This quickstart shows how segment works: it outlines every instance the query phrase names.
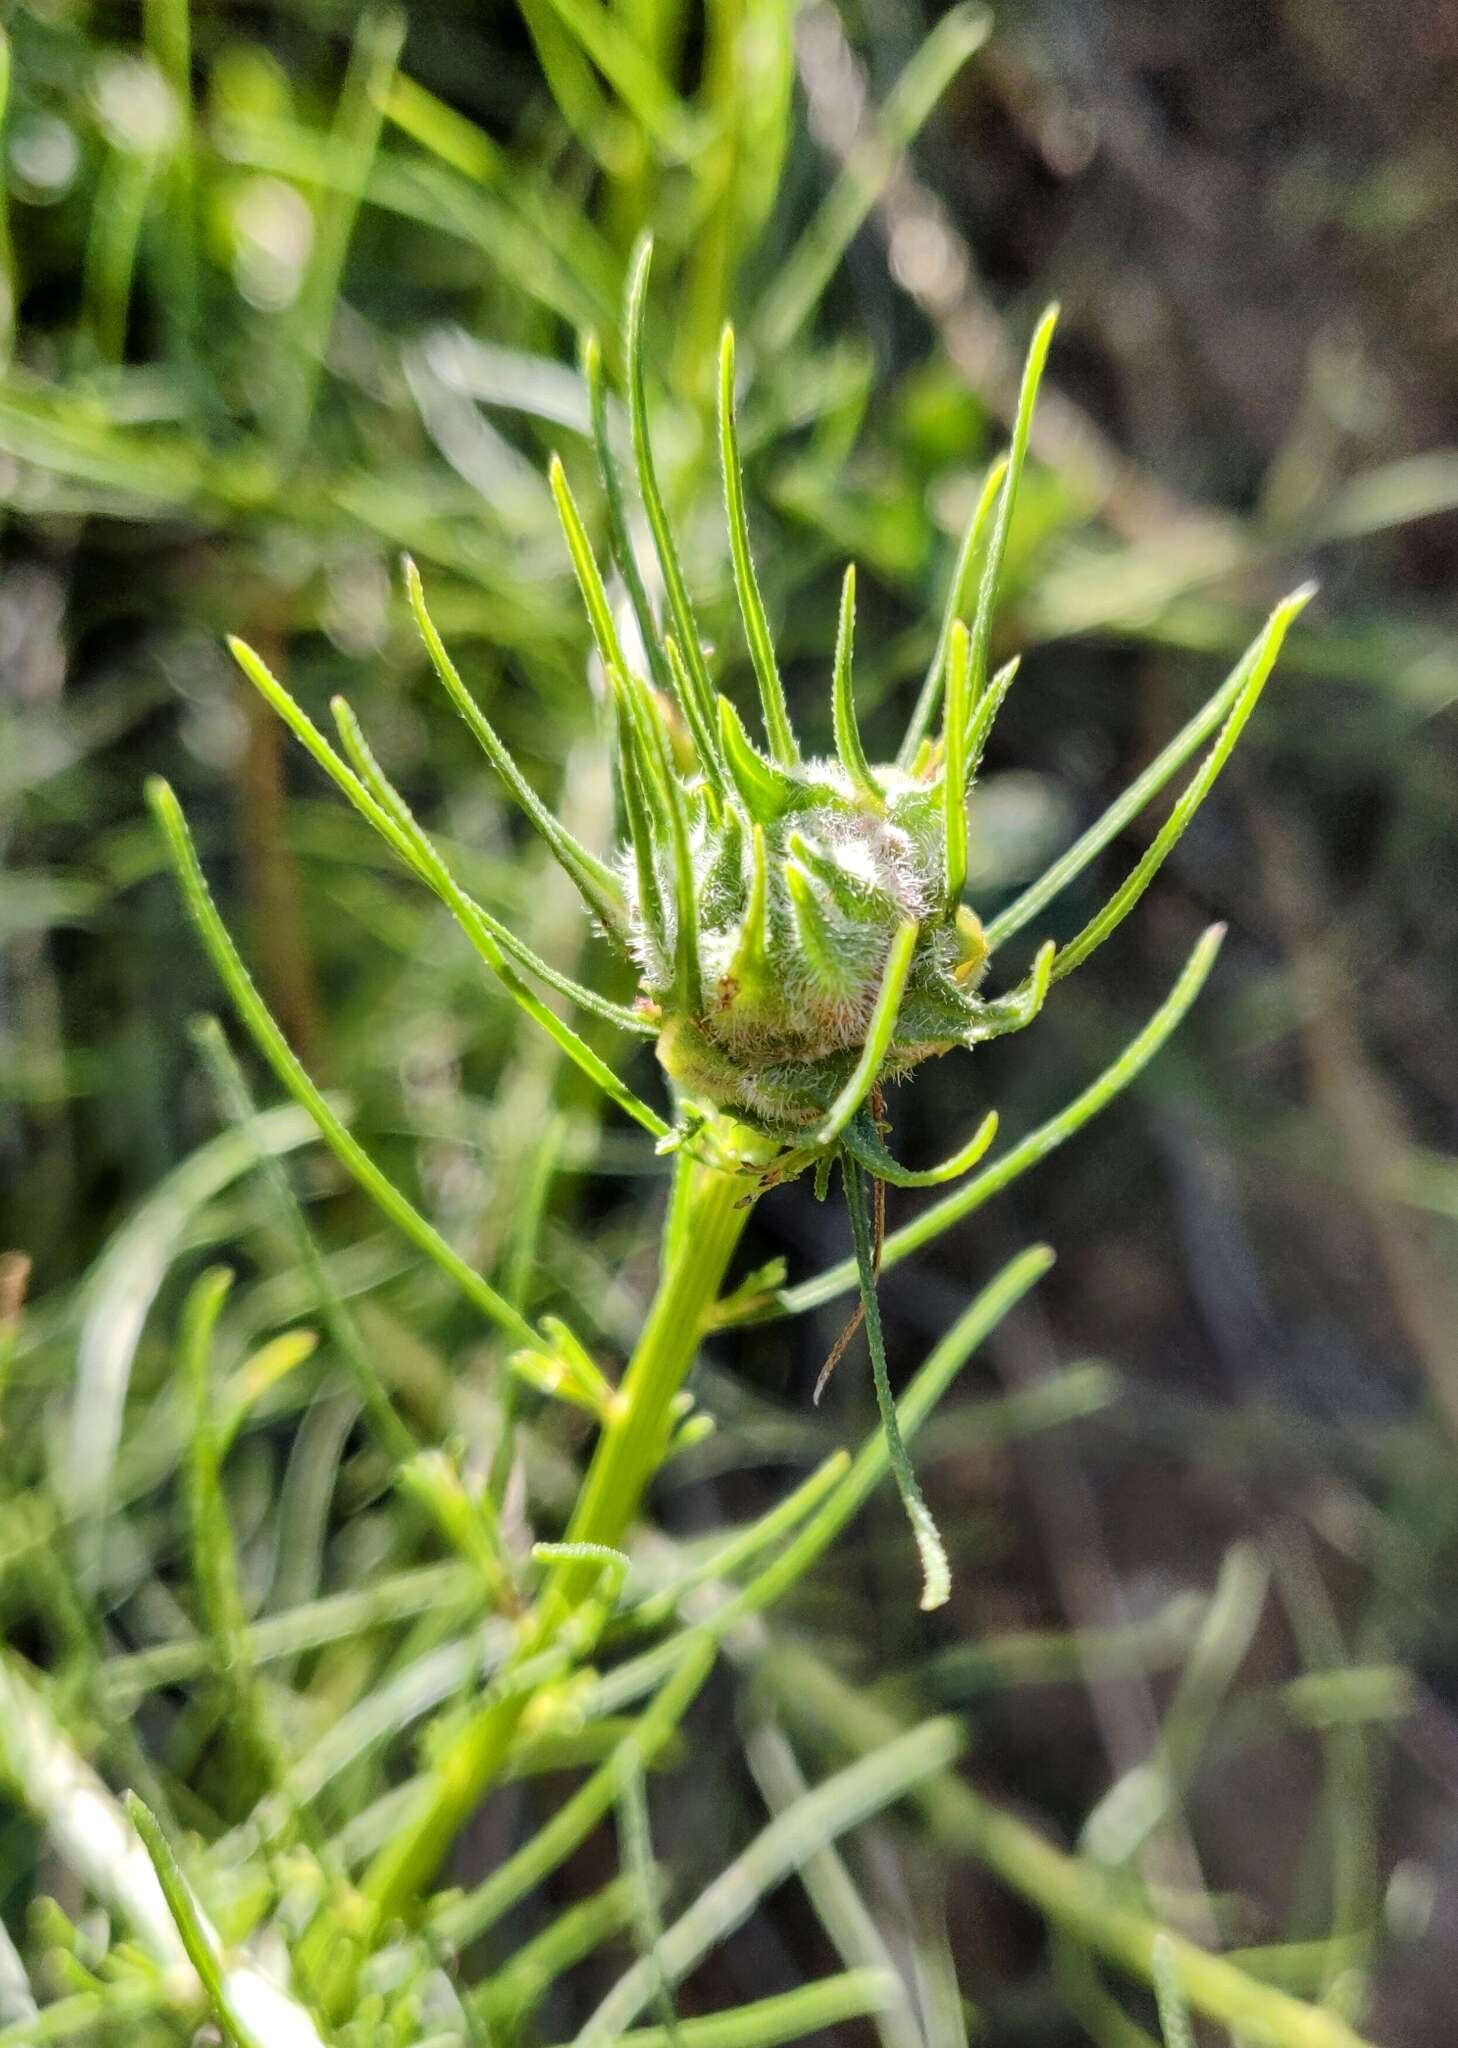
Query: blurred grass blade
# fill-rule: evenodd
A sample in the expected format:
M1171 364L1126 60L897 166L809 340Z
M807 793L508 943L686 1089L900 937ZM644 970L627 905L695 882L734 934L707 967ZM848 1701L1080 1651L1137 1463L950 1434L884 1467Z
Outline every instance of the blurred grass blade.
M621 17L602 5L600 0L548 0L558 19L644 130L670 160L689 161L697 146L698 128L692 116L655 63L634 38Z
M260 1154L271 1158L311 1142L316 1128L304 1110L287 1104L261 1113L244 1129L224 1132L198 1149L159 1184L109 1240L83 1283L71 1423L56 1488L75 1525L78 1562L84 1580L95 1568L112 1494L112 1478L134 1360L148 1313L200 1210L252 1168Z
M632 1887L627 1877L619 1874L595 1892L564 1909L538 1933L516 1949L473 1996L474 2007L487 2026L513 2037L519 2034L555 1984L570 1969L616 1939L632 1924Z
M226 1117L255 1148L255 1156L279 1219L309 1282L333 1348L356 1385L366 1417L383 1449L393 1462L410 1457L419 1446L393 1406L351 1313L339 1292L280 1158L257 1142L259 1118L242 1071L215 1016L194 1020L192 1038L207 1068Z
M850 1971L883 1975L888 1999L872 2022L882 2048L928 2048L928 2038L918 2022L913 2002L895 1969L888 1944L838 1848L830 1845L805 1858L796 1875L827 1938ZM805 1796L809 1787L794 1751L779 1722L758 1716L745 1737L746 1760L770 1814L777 1815ZM939 2038L932 2036L936 2048L943 2048Z
M832 1453L804 1482L773 1508L722 1543L681 1576L631 1609L626 1619L637 1629L649 1628L668 1622L686 1595L701 1585L731 1578L766 1549L770 1549L810 1515L844 1477L850 1461L844 1449Z
M1151 1953L1151 1970L1164 2048L1196 2048L1194 2033L1180 1984L1177 1958L1168 1937L1161 1933L1155 1938Z
M295 303L287 319L288 355L285 375L278 385L275 433L286 466L299 454L308 433L342 289L346 256L380 138L386 101L405 36L406 18L394 7L367 9L359 18L346 75L328 140L328 154L339 181L318 206L312 253Z
M190 2001L202 1988L151 1857L130 1818L55 1721L49 1704L8 1659L0 1659L0 1777L20 1806L47 1833L57 1854L88 1892L132 1929L156 1969L173 1978L173 1995ZM246 1960L218 1962L228 2008L244 2027L246 2048L325 2048L308 2012ZM217 1957L216 1937L203 1924L202 1943ZM43 2039L44 2020L31 2039Z
M0 1926L0 2043L11 2042L34 2043L39 2037L35 2026L39 2010L24 1962L7 1928Z
M143 0L143 27L146 46L172 96L173 131L164 175L170 190L162 222L164 255L168 277L165 316L170 323L176 357L189 376L197 375L198 266L196 188L196 143L193 107L192 42L189 0Z
M929 1720L822 1783L773 1819L666 1933L659 1950L662 1968L671 1983L677 1983L744 1921L758 1902L790 1877L810 1855L906 1796L909 1791L948 1768L961 1752L965 1739L954 1722ZM619 2039L653 1995L653 1972L641 1961L622 1977L577 2035L573 2048L603 2048Z
M0 179L0 375L8 369L13 350L19 297L19 282L14 243L10 227L8 181ZM12 53L10 39L0 24L0 159L9 160L9 123L12 77Z
M952 79L988 36L992 17L982 6L965 4L952 7L932 30L905 67L872 130L857 146L811 222L784 262L758 310L756 331L766 356L779 355L794 340L814 310L844 254L893 174L898 158L923 125Z
M1143 1981L1152 1982L1152 1951L1162 1933L1170 1945L1186 2002L1192 2010L1270 2048L1373 2048L1338 2013L1297 2000L1186 1938L1159 1927L1130 1901L1126 1886L1112 1882L1091 1863L1060 1850L1036 1826L993 1803L956 1773L945 1773L936 1784L918 1789L913 1795L936 1842L951 1853L971 1855L1050 1922ZM762 1668L777 1700L797 1725L811 1724L851 1750L876 1752L899 1723L865 1688L852 1688L809 1651L786 1642Z
M1253 1544L1233 1543L1223 1559L1214 1592L1198 1625L1161 1720L1156 1753L1117 1779L1087 1815L1080 1837L1081 1844L1104 1865L1129 1864L1152 1834L1182 1803L1239 1670L1252 1645L1262 1617L1270 1580L1269 1568Z
M794 8L781 0L709 0L704 9L704 51L697 107L704 133L691 161L696 189L691 209L697 226L687 253L688 280L681 304L675 353L684 388L701 392L716 339L733 304L740 264L772 213L781 190L787 152L794 129Z
M234 1278L229 1268L213 1267L200 1276L184 1303L178 1359L192 1414L187 1456L187 1493L192 1570L199 1614L212 1644L216 1675L230 1708L229 1744L238 1738L234 1755L261 1775L270 1789L280 1774L278 1749L254 1684L247 1651L245 1617L230 1510L224 1487L216 1401L211 1369L212 1339Z
M248 1654L253 1664L290 1659L306 1651L365 1636L371 1631L441 1611L476 1612L476 1575L454 1561L393 1573L372 1585L324 1596L252 1622L247 1631ZM211 1646L200 1636L162 1642L145 1649L109 1657L102 1666L103 1695L120 1710L130 1710L146 1691L183 1684L204 1675L212 1666Z
M716 1661L717 1645L706 1631L696 1630L675 1642L675 1665L621 1751L598 1768L529 1839L470 1893L441 1901L432 1911L431 1923L440 1940L456 1950L478 1939L541 1884L613 1809L626 1769L647 1767L675 1731Z
M628 1760L618 1801L618 1832L621 1862L631 1891L633 1925L641 1962L652 1978L652 2002L658 2011L669 2048L682 2048L682 2039L671 1988L660 1957L665 1932L659 1910L657 1868L651 1845L650 1821L643 1770L635 1757Z
M874 2015L884 2009L897 1993L891 1973L875 1969L861 1969L814 1981L790 1991L743 2005L728 2012L681 2021L676 2032L681 2048L784 2048L784 2044L804 2041L843 2021ZM675 2043L663 2027L634 2028L620 2037L616 2048L675 2048Z
M160 159L158 146L142 147L115 141L108 149L99 181L83 269L83 291L91 340L98 358L106 365L119 365L124 359L135 271L144 218Z

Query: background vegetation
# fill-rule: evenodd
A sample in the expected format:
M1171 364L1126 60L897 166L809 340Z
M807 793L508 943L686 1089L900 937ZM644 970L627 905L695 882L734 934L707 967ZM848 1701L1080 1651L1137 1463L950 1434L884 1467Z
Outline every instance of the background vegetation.
M661 459L712 637L733 615L711 430L718 329L732 315L748 383L741 425L758 554L800 728L823 743L840 566L860 563L858 679L871 751L899 731L928 658L956 536L1009 419L1021 346L1048 297L1065 309L1013 542L998 641L1028 650L973 817L973 889L991 911L1119 788L1208 692L1278 593L1313 572L1323 584L1228 775L1146 907L1029 1035L924 1073L896 1114L918 1160L992 1104L1017 1135L1078 1092L1145 1020L1212 916L1232 925L1218 971L1176 1043L1071 1151L884 1280L883 1309L898 1383L1019 1246L1046 1239L1060 1263L985 1345L918 1456L956 1571L952 1605L920 1617L907 1532L886 1489L704 1692L648 1795L653 1879L605 1826L464 1953L480 2039L568 2040L630 1965L648 1899L671 1925L729 1865L744 1899L677 1992L686 2019L870 1968L883 2012L794 2039L1117 2045L1154 2038L1154 2005L1102 1965L1076 1911L1033 1913L950 1791L900 1806L890 1777L839 1851L803 1824L802 1792L904 1724L964 1714L975 1743L964 1781L1109 1867L1131 1902L1400 2048L1451 2037L1458 1301L1454 572L1452 27L1442 8L1328 0L1234 9L1031 0L990 22L973 9L741 0L414 5L404 17L319 5L33 5L11 11L0 210L0 840L0 1248L5 1373L0 1598L10 1651L0 1909L33 1981L101 2041L189 2039L157 1997L119 2018L128 1978L80 1875L36 1822L32 1707L108 1780L146 1795L228 1918L229 1843L284 1794L334 1854L404 1776L423 1715L472 1687L484 1599L368 1432L309 1266L192 1016L219 1003L140 800L148 771L178 785L223 905L294 1045L449 1239L532 1315L562 1303L605 1358L623 1353L650 1287L662 1162L564 1071L243 690L220 640L242 632L316 712L347 686L386 761L487 903L565 971L602 974L569 891L525 840L428 677L398 586L400 550L421 562L439 623L508 741L589 841L606 838L612 806L580 615L545 476L551 449L593 506L577 333L595 327L612 362L627 251L645 223L658 238L649 326ZM668 1578L702 1535L761 1513L873 1416L868 1377L848 1359L819 1412L807 1397L840 1320L837 1306L716 1338L695 1384L720 1429L665 1474L642 1570ZM379 1373L412 1433L490 1463L499 1347L322 1161L289 1109L267 1124ZM177 1339L188 1288L220 1256L238 1272L214 1348L240 1656L220 1672L193 1578L198 1422ZM470 1887L559 1807L608 1739L596 1724L495 1797L459 1841L452 1876ZM797 1185L759 1207L745 1269L782 1255L797 1278L845 1254L844 1217ZM549 1409L525 1433L536 1534L558 1534L584 1438ZM1058 906L1054 935L1076 931L1149 822ZM39 2039L7 1961L8 2041ZM750 1853L791 1807L788 1860Z

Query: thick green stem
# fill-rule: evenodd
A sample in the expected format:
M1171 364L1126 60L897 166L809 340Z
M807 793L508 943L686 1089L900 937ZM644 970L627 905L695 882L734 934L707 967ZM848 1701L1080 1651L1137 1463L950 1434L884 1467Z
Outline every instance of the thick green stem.
M644 1493L667 1448L673 1400L682 1387L747 1217L753 1182L679 1155L664 1265L657 1291L583 1486L567 1537L571 1543L617 1546L637 1515ZM432 1879L459 1831L498 1774L533 1693L531 1686L512 1687L510 1666L499 1692L461 1728L432 1771L418 1806L378 1856L363 1880L364 1896L385 1920L410 1912ZM601 1566L590 1559L564 1559L551 1573L512 1665L516 1668L549 1652L564 1623L597 1586Z
M567 1534L568 1542L617 1546L635 1518L645 1491L667 1448L671 1405L681 1389L748 1216L754 1183L681 1155L663 1275L580 1494ZM593 1566L564 1561L548 1585L542 1601L542 1628L551 1630L564 1602L574 1605L596 1576Z

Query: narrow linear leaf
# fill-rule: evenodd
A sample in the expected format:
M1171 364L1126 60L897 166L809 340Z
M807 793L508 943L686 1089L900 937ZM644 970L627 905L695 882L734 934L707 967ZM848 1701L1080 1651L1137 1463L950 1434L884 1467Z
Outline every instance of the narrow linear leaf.
M855 787L874 804L884 804L884 792L873 774L864 751L855 709L853 683L853 647L856 597L856 568L852 563L846 569L842 585L833 671L833 724L836 748L842 766Z
M309 1114L330 1150L394 1225L446 1275L484 1316L520 1345L533 1345L536 1335L523 1317L480 1275L473 1270L372 1161L341 1122L293 1052L252 981L215 906L175 794L163 779L154 776L147 784L147 799L162 833L187 906L239 1016L280 1082Z
M657 702L641 680L629 674L614 680L625 689L650 770L667 811L674 880L675 915L674 958L676 998L685 1014L695 1014L702 1003L697 924L697 895L688 816L683 790L673 762L670 743Z
M795 1872L809 1855L889 1806L954 1762L964 1746L964 1734L949 1720L932 1720L823 1782L768 1823L752 1843L708 1887L667 1932L659 1948L660 1964L670 1983L677 1983L748 1916L757 1902ZM620 1978L576 2037L575 2048L604 2048L621 2040L625 2031L653 1994L653 1974L640 1962Z
M609 868L583 847L548 809L527 783L509 752L465 686L427 611L421 579L413 562L407 556L404 564L408 597L424 645L439 678L468 727L526 817L537 830L607 930L620 940L625 930L625 912L621 886Z
M228 644L244 673L313 759L400 859L445 902L439 882L442 875L450 875L443 858L406 810L397 793L391 792L395 803L383 799L341 760L318 729L250 647L232 638ZM652 1031L631 1009L611 1001L549 965L508 928L452 881L452 885L469 909L473 929L478 927L510 960L572 1002L624 1030L645 1035ZM500 971L486 952L481 953L495 973ZM504 976L514 995L520 984ZM403 824L397 810L406 812Z
M632 1890L634 1927L641 1958L653 1978L652 2002L657 2006L668 2048L682 2048L682 2039L671 1988L660 1959L664 1930L659 1910L656 1863L652 1849L650 1820L643 1768L634 1758L626 1769L618 1804L618 1828L623 1866Z
M707 1678L717 1656L717 1641L704 1629L695 1629L676 1639L674 1667L636 1725L634 1734L567 1799L520 1849L514 1852L471 1892L430 1909L430 1923L437 1936L451 1949L460 1949L481 1937L520 1901L532 1894L613 1809L626 1769L648 1766L670 1739Z
M632 1887L626 1875L619 1875L595 1892L565 1908L513 1952L469 1998L486 2030L469 2041L469 2048L491 2048L500 2033L517 2039L556 1982L575 1966L630 1928L633 1908Z
M772 758L783 766L794 766L801 756L789 720L782 683L750 549L734 408L735 352L733 329L726 325L721 341L719 383L719 428L722 474L734 577L745 634L757 678L766 734Z
M830 1454L815 1471L777 1505L735 1533L670 1584L640 1602L626 1618L640 1630L667 1624L688 1594L704 1584L728 1580L804 1522L842 1480L850 1465L849 1455L842 1449Z
M666 695L672 695L675 687L631 537L619 471L613 455L609 428L607 392L600 345L595 334L586 335L582 350L583 369L588 385L594 447L607 510L610 545L629 596L654 683Z
M1121 1874L1103 1873L1093 1861L1056 1848L1042 1828L986 1798L957 1773L949 1773L913 1795L935 1843L954 1855L970 1855L1059 1930L1146 1984L1151 1981L1153 1943L1163 1934L1173 1951L1186 2001L1192 2011L1265 2048L1376 2048L1335 2011L1293 1997L1188 1938L1159 1927L1131 1899ZM762 1668L773 1695L798 1726L810 1725L852 1751L877 1753L898 1723L867 1689L852 1686L799 1646L789 1642Z
M407 804L379 767L351 711L344 701L336 698L334 708L344 744L372 795L407 837L419 872L450 912L478 954L502 982L513 999L606 1096L656 1138L665 1135L667 1127L656 1113L636 1096L600 1056L520 980L504 956L487 917L461 889L429 839L418 826Z
M973 1036L975 1042L982 1042L1026 1028L1040 1013L1051 985L1056 954L1055 942L1049 939L1040 946L1022 983L1008 994L985 1003Z
M924 1580L919 1607L929 1612L947 1603L951 1588L950 1568L940 1534L919 1487L901 1436L894 1397L890 1387L879 1307L876 1266L869 1212L861 1166L847 1154L842 1156L842 1174L851 1218L855 1260L876 1396L891 1470L915 1538Z
M714 693L656 472L650 439L643 362L643 331L653 242L646 235L637 246L629 276L625 329L630 426L640 494L647 515L684 664L681 708L695 743L703 773L715 788L722 788L722 773L717 749L713 708Z
M1138 1076L1179 1025L1207 980L1224 936L1224 925L1213 925L1197 942L1171 991L1140 1032L1094 1082L1060 1112L1033 1131L970 1182L934 1204L920 1216L888 1236L882 1249L881 1268L885 1271L938 1237L1041 1161L1084 1126ZM856 1283L855 1262L845 1261L808 1281L783 1291L777 1299L781 1313L798 1313L838 1297Z
M1036 399L1059 311L1056 304L1047 308L1036 328L1029 349L1019 393L1005 481L998 498L996 516L988 548L972 627L970 663L970 702L975 706L980 702L986 678L994 608L996 604L1008 540L1023 469Z
M953 912L960 901L966 880L968 851L967 788L966 768L970 647L968 629L959 619L954 625L950 642L944 724L942 782L944 818L944 886L948 908Z
M610 670L618 737L618 764L624 814L637 882L639 919L663 962L669 959L670 931L656 860L656 848L667 841L671 828L665 801L658 790L656 777L644 755L624 674Z
M156 1817L135 1792L128 1792L124 1800L127 1816L146 1850L186 1954L201 1983L219 2029L232 2048L265 2048L256 2035L240 2021L231 2004L215 1940L204 1924L191 1891Z
M1035 1244L1009 1261L974 1299L928 1356L897 1404L898 1426L903 1443L911 1442L974 1352L1003 1318L1052 1267L1055 1257L1048 1247ZM890 1470L889 1446L884 1430L877 1427L863 1443L841 1485L768 1566L715 1617L715 1628L727 1629L745 1615L763 1612L794 1587L881 1485ZM1065 1413L1063 1395L1052 1403L1051 1416ZM853 1280L857 1269L853 1259L848 1264Z
M1275 663L1289 627L1314 595L1315 585L1305 585L1279 604L1254 646L1245 681L1209 754L1172 808L1169 815L1140 861L1108 902L1072 941L1058 951L1052 976L1057 981L1075 969L1110 936L1135 905L1188 826L1217 779L1250 716Z
M201 1615L211 1636L219 1674L237 1673L244 1661L244 1613L226 1497L223 1491L216 1414L210 1371L212 1339L235 1276L228 1268L214 1267L203 1273L190 1291L183 1310L179 1361L192 1407L188 1467L188 1512L191 1531L193 1573Z
M868 1113L863 1112L852 1118L842 1135L842 1143L872 1176L902 1188L918 1188L942 1185L961 1178L985 1155L995 1138L999 1123L998 1113L992 1110L981 1122L968 1143L937 1166L921 1170L908 1170L895 1161L886 1149L875 1121Z
M980 771L986 744L996 718L1021 666L1021 656L1014 656L995 674L970 713L967 739L965 773L969 790Z
M749 738L737 711L729 700L721 695L718 699L718 727L723 757L734 787L751 819L766 824L780 816L794 795L793 785L759 753Z
M756 821L751 829L751 883L744 918L728 972L730 979L740 987L752 986L763 981L766 969L768 942L768 897L766 840L763 826Z
M935 648L905 735L897 754L897 765L909 772L922 742L931 729L942 688L952 630L966 610L973 593L973 577L981 542L1008 469L1007 457L1000 457L989 470L960 545L947 593Z
M549 467L549 482L597 649L605 668L625 669L627 665L614 620L606 588L559 455L553 454Z
M310 1284L331 1343L356 1385L364 1414L392 1465L411 1456L420 1447L392 1404L387 1389L361 1337L355 1320L336 1286L281 1159L257 1142L258 1114L245 1077L216 1016L209 1015L194 1020L189 1033L209 1073L220 1104L239 1135L253 1143L255 1160L302 1270Z
M1032 921L1132 820L1159 793L1205 738L1215 731L1248 680L1255 649L1246 652L1229 676L1122 794L1076 842L985 927L988 946L992 950Z
M883 1066L910 971L919 929L914 920L903 922L892 940L875 1005L856 1065L821 1124L816 1127L809 1142L819 1148L833 1143L869 1095Z

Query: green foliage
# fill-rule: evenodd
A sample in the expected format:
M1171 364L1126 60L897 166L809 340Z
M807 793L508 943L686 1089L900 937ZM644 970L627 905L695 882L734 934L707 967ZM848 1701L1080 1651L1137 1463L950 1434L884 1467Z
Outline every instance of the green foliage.
M856 1916L806 1880L844 1969L704 2015L689 1977L765 1899L856 1833L912 1826L987 1864L1071 1941L1156 1989L1173 2042L1180 2001L1259 2040L1352 2048L1347 2022L1161 1931L1161 1897L1050 1846L957 1779L958 1724L845 1702L818 1651L793 1653L854 1522L898 1597L909 1583L895 1535L871 1518L890 1477L911 1513L930 1607L970 1543L934 1525L907 1448L998 1445L1099 1412L1115 1382L1089 1366L934 1414L961 1370L1052 1263L1040 1246L1011 1259L968 1301L896 1402L875 1277L957 1228L1131 1086L1187 1013L1215 962L1217 926L1124 1050L1075 1042L1079 1093L1000 1151L994 1110L936 1167L905 1168L889 1150L882 1086L1022 1028L1113 932L1175 849L1249 719L1305 592L1281 605L1226 682L1068 851L994 911L976 885L988 736L1018 670L1003 641L1113 622L1232 651L1243 604L1150 617L1140 577L1081 599L1068 563L1104 538L1077 487L1029 447L1052 316L1040 323L993 468L979 402L955 458L957 558L934 596L944 502L895 406L876 407L861 325L838 344L816 315L937 98L988 33L980 9L952 8L913 56L798 234L776 205L788 159L803 183L791 10L769 0L696 10L523 0L519 21L461 30L505 67L480 122L425 83L493 67L433 52L429 11L361 16L341 74L332 37L281 9L262 31L154 0L140 50L105 51L83 19L23 9L0 46L0 122L59 122L78 144L78 183L49 207L0 189L0 438L9 511L40 554L92 549L77 600L98 688L53 713L7 710L0 804L24 799L46 846L83 820L115 820L55 875L16 877L4 930L79 923L136 977L155 959L156 1038L48 1050L42 1012L0 1083L17 1103L107 1102L84 1144L34 1177L71 1204L33 1310L0 1297L7 1473L0 1525L9 1644L0 1667L14 1903L42 1884L89 1910L46 1909L0 1960L2 2041L92 2040L171 2048L206 2027L271 2048L476 2048L554 2039L762 2048L866 2015L890 2045L921 2023L883 1954L854 1953ZM852 1458L807 1417L765 1450L700 1368L707 1340L859 1290L881 1423ZM716 1671L773 1703L803 1747L846 1750L767 1822L741 1811L718 1870L659 1867L658 1777L694 1755ZM760 1198L835 1161L845 1176L855 1256L787 1285L783 1261L738 1278L732 1265ZM248 1040L287 1102L259 1110L216 1025L197 1033L207 1094L156 1061L203 985L177 944L157 842ZM713 1470L712 1405L730 1457L771 1467L770 1505L689 1540L653 1528L650 1495ZM1004 945L1074 888L1207 740L1211 749L1120 888L1078 907L989 994ZM288 784L272 753L275 716L351 807L346 818ZM582 1896L571 1861L617 1815L624 1872ZM944 1193L877 1241L866 1181ZM669 1189L657 1289L638 1300L653 1176ZM486 1801L505 1846L487 1871L449 1864ZM134 658L124 594L145 554L153 608ZM586 1176L633 1175L634 1200L605 1217ZM1346 1859L1341 1939L1363 1924L1360 1861ZM889 701L922 679L901 743L881 743ZM142 754L160 836L136 830ZM586 1963L609 1985L590 2017L575 1987ZM651 1038L672 1092L629 1060ZM460 724L419 708L434 677ZM235 784L242 859L217 793ZM226 629L245 685L211 654ZM707 470L716 428L725 519Z

